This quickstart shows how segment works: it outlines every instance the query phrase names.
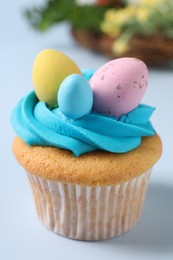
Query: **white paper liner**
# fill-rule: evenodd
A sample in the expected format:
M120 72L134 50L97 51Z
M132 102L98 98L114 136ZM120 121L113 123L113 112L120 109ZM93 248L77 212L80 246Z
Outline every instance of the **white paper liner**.
M141 175L125 183L113 186L90 187L86 187L73 184L66 184L55 181L48 181L28 173L28 177L32 188L37 212L40 219L44 226L56 233L71 238L81 240L99 240L111 238L119 235L131 229L135 225L139 218L143 207L146 190L151 171L151 169Z

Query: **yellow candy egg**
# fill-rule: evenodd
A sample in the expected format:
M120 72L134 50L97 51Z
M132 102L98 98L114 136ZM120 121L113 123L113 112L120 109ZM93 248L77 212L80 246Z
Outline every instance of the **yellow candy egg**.
M63 80L68 76L72 74L81 74L81 72L77 65L68 57L64 54L58 51L52 49L48 49L39 53L35 60L33 67L33 72L32 76L34 88L37 96L40 101L44 101L48 105L51 107L55 107L58 105L57 102L57 93L60 85Z

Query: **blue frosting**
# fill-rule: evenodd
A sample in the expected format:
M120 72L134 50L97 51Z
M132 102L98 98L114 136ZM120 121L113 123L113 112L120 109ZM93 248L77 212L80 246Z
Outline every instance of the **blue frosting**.
M11 119L12 125L17 135L29 145L51 146L69 150L76 156L99 149L115 153L124 153L136 148L140 145L142 136L151 136L155 134L155 132L149 120L151 115L155 109L152 107L140 104L137 108L127 114L117 118L113 116L106 115L94 112L88 114L81 118L75 120L66 118L61 112L59 108L52 110L49 109L44 102L39 102L34 92L32 92L20 101L15 109L13 110Z

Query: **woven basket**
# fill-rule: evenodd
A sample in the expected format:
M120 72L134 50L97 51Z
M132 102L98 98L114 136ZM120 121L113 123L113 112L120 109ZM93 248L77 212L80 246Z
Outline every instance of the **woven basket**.
M135 57L140 59L144 61L148 65L159 66L167 63L173 60L173 40L164 38L154 37L134 37L130 40L129 45L129 49L122 55L116 55L112 50L112 46L115 39L113 39L104 34L95 34L89 31L84 31L72 29L72 34L75 39L81 44L86 47L103 54L111 58L117 58L125 56L130 57Z

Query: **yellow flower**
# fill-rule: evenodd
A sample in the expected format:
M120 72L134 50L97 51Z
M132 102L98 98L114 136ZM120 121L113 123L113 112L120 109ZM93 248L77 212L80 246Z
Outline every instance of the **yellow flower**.
M105 20L110 22L114 22L115 20L116 11L114 9L110 9L106 11L105 14Z
M135 14L135 8L136 7L128 5L130 6L126 6L128 7L122 9L116 10L111 9L106 11L105 16L105 21L109 22L113 24L123 24L125 22L131 17Z
M140 0L139 5L146 5L151 7L152 6L156 6L159 1L160 3L160 0Z
M150 9L142 6L139 6L136 10L136 17L139 22L143 22L147 21L148 18L150 14Z
M127 21L128 17L124 11L118 10L119 11L111 9L107 11L105 15L105 18L101 25L101 28L104 33L106 33L112 37L115 37L119 35L121 31L121 26Z
M127 16L124 12L123 10L108 10L107 12L106 10L105 19L106 21L113 24L120 24L127 20Z
M121 9L116 12L116 17L115 15L116 21L119 24L123 24L133 17L135 13L135 7L133 6L129 6L131 5L127 6L126 8Z
M133 5L130 5L126 6L126 7L122 9L126 14L126 15L131 16L133 16L135 13L135 6ZM120 8L120 10L121 10L121 9Z
M121 31L119 26L115 26L114 24L114 26L108 22L103 22L101 25L101 27L102 31L112 37L117 37L120 33Z
M124 53L128 50L128 41L127 41L123 39L118 39L120 40L116 40L113 44L112 48L114 53L118 55L122 55Z

